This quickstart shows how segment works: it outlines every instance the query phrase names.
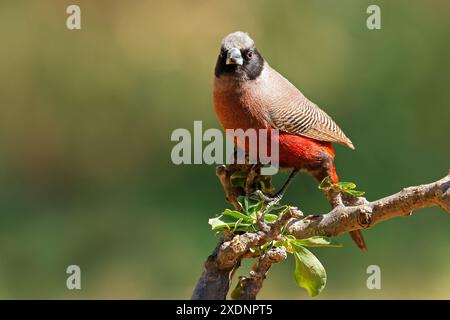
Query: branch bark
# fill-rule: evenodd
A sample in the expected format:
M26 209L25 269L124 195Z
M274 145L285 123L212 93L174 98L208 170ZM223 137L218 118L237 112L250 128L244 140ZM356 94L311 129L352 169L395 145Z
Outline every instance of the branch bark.
M312 215L300 220L290 222L287 228L287 233L292 235L299 239L308 238L314 236L335 236L339 234L355 230L368 228L382 221L402 216L409 216L414 210L427 207L439 206L445 211L450 212L450 174L444 178L433 183L406 188L395 194L372 202L368 202L355 206L340 206L335 208L329 213L322 215Z
M211 255L209 256L204 264L204 269L191 297L192 300L225 300L229 289L232 271L238 267L238 261L236 260L228 264L222 264L222 261L218 260L218 254L224 241L224 238L222 238Z
M239 290L239 294L237 299L242 300L255 300L257 295L262 287L264 281L269 270L274 263L278 263L286 259L287 257L286 249L283 247L277 247L269 250L261 256L259 258L258 262L254 265L253 269L250 273L250 277L240 277L238 285Z
M281 229L294 217L300 218L302 215L300 211L292 209L282 215L275 221L267 226L268 231L260 231L253 233L246 233L239 235L226 235L230 240L221 239L214 251L207 259L204 265L204 269L191 298L195 300L224 300L228 292L231 279L232 271L240 265L241 260L249 254L251 248L256 248L271 240L277 239L281 232Z
M433 183L406 188L395 194L375 201L369 202L363 198L347 199L343 202L350 206L339 205L328 213L321 215L310 215L305 218L300 210L293 208L281 216L277 220L258 232L235 235L230 234L221 239L213 254L209 256L205 263L203 272L193 294L191 299L226 299L232 274L239 266L242 259L246 257L255 257L249 250L260 246L269 241L278 239L282 228L287 224L286 233L294 236L298 239L303 239L315 236L333 236L355 230L368 228L380 222L401 216L409 216L415 209L437 206L450 213L450 171L447 176ZM260 258L249 278L241 278L240 299L254 299L261 288L267 272L272 264L281 260L279 253L268 251ZM232 204L237 193L226 189L231 184L226 180L225 171L217 171L218 175L225 189L228 199Z

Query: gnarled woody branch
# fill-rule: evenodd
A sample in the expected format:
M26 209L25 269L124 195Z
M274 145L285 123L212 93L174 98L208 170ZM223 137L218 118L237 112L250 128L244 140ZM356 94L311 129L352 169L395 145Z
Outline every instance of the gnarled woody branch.
M298 239L308 238L314 236L333 236L354 230L368 228L379 222L400 216L407 216L414 210L438 205L445 211L450 212L450 172L445 178L429 184L406 188L396 194L371 202L363 200L355 201L354 206L338 206L328 213L323 215L313 215L302 218L301 211L294 209L290 210L269 226L267 230L233 236L231 239L222 239L211 256L210 255L205 263L205 268L192 296L192 299L225 299L228 291L232 271L239 267L241 259L245 257L250 248L254 248L279 237L281 228L287 223L286 233L293 235ZM242 282L241 292L246 295L240 298L254 299L262 286L265 274L270 267L272 261L266 260L259 259L259 274L255 277L250 277L251 281ZM232 195L227 189L227 196Z
M299 239L307 238L318 235L323 236L335 236L339 234L359 229L368 228L382 221L401 216L408 216L414 210L421 208L436 206L440 206L443 210L450 212L450 173L446 177L438 181L429 184L406 188L395 194L375 201L355 206L343 207L337 207L327 214L308 216L304 219L290 222L287 228L287 233L292 235Z
M262 287L263 282L266 277L266 275L272 264L280 262L286 259L287 257L286 249L283 247L277 247L269 250L259 257L258 262L254 265L253 269L250 273L250 277L240 277L238 287L239 285L239 294L237 298L240 300L254 300Z
M253 233L248 232L240 235L236 235L229 240L227 235L220 240L212 255L210 255L205 263L203 272L192 295L192 299L196 300L201 299L222 300L226 299L233 270L239 267L240 261L248 254L250 249L258 247L267 242L278 238L283 227L294 217L300 218L302 216L300 211L296 210L289 210L272 223L267 225L267 230Z

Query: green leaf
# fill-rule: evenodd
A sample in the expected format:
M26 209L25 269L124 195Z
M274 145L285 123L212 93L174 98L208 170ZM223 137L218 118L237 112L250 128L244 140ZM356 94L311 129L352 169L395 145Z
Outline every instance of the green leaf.
M225 222L221 220L222 214L221 216L214 218L212 218L208 220L208 224L210 224L212 228L212 230L227 229L229 229L228 224Z
M261 249L263 252L267 250L272 248L274 245L275 241L272 241L268 242L265 244L261 246Z
M248 197L243 196L239 196L238 199L239 204L242 209L242 214L246 215L248 217L252 218L253 220L256 219L257 213L258 212L263 208L264 202L255 200Z
M319 185L318 188L324 190L329 190L332 186L333 184L330 178L330 176L329 178L328 176L324 178Z
M249 209L249 201L248 197L244 197L244 210L246 213Z
M277 242L274 240L272 240L258 247L252 248L250 248L250 252L254 253L258 253L261 254L274 247Z
M363 191L355 190L356 186L357 185L351 182L339 182L338 184L337 182L337 187L343 192L344 192L355 197L359 197L364 195L366 193Z
M364 191L352 190L345 190L343 191L355 197L359 197L364 195L365 193Z
M294 245L300 246L315 247L342 247L342 244L341 244L334 240L326 237L315 236L307 239L301 239L297 240L297 239L293 240L289 240L290 243Z
M276 247L280 247L282 246L287 247L289 245L287 241L273 240L273 246Z
M337 185L340 189L345 190L355 189L356 188L356 184L355 184L351 182L338 182Z
M275 221L278 217L277 215L273 214L268 213L270 214L265 214L264 217L265 222L266 222L270 223Z
M242 222L243 219L237 219L233 217L228 216L221 214L223 215L217 216L219 217L209 219L208 222L211 226L213 230L217 230L221 231L225 230L242 231L254 231L256 230L253 223L246 222Z
M232 217L238 219L242 219L245 221L252 222L256 220L240 212L234 210L226 209L223 213L223 215Z
M326 284L326 278L327 280L326 272L323 266L320 262L310 251L303 247L295 245L293 245L296 264L295 271L295 279L298 285L306 289L309 296L313 297L318 295L324 288Z
M244 196L239 196L237 199L238 202L240 206L243 210L244 211L246 211L245 201L246 197Z
M281 205L277 204L269 208L266 212L266 213L270 213L275 214L278 216L285 213L289 208L289 206L285 205Z
M264 201L260 201L253 204L249 205L248 210L248 214L254 216L252 215L256 216L256 213L260 211L262 208L264 203L262 202Z
M359 197L364 195L366 193L363 191L355 190L356 186L356 184L352 182L339 182L335 184L333 184L330 178L328 177L327 177L322 180L318 188L326 191L330 190L333 186L338 188L341 192L344 192L355 197Z
M263 205L263 201L259 201L243 196L239 196L238 198L238 202L240 205L244 213L248 215L255 213L261 209Z

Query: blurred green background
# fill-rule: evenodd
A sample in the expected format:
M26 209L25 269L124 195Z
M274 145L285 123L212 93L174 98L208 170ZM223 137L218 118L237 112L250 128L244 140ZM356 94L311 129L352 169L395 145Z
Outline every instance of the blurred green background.
M204 120L204 128L219 127L211 105L213 70L222 37L235 30L249 31L265 58L335 119L355 144L357 151L336 147L338 172L343 180L355 181L373 200L408 186L433 181L444 176L450 167L450 98L449 81L450 61L450 1L367 1L363 0L267 1L208 0L150 1L7 1L0 2L0 298L83 298L188 299L202 269L202 263L217 242L206 221L226 207L222 188L215 176L214 165L172 165L170 133L177 128L192 129L194 120ZM337 298L450 298L450 216L435 208L422 210L411 217L393 219L364 232L370 250L362 255L346 234L339 237L344 248L314 250L328 271L328 285L318 299ZM289 260L272 268L259 298L308 299L304 290L297 287L293 278L294 260ZM312 178L302 174L288 192L286 202L301 207L305 213L327 212L328 204ZM66 268L73 263L82 269L82 290L69 291L66 287ZM66 6L77 3L81 8L82 30L66 30ZM382 11L382 30L371 31L366 28L368 4L379 4ZM366 267L373 264L382 267L382 290L366 289ZM284 173L274 179L278 185L287 177ZM248 264L240 273L247 274Z

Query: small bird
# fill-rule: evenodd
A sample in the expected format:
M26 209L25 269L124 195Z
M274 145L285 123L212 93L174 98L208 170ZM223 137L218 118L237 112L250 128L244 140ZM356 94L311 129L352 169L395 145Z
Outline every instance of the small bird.
M315 104L309 100L290 82L268 64L257 49L254 42L247 33L238 31L227 35L222 41L219 55L216 61L213 96L215 111L221 124L224 129L279 129L279 166L283 169L293 169L289 178L274 198L279 201L295 176L301 171L307 171L320 182L327 177L336 184L339 180L333 163L335 155L332 143L338 143L354 149L352 142L329 116ZM361 233L359 230L350 232L353 239L361 250L366 250L366 245Z

